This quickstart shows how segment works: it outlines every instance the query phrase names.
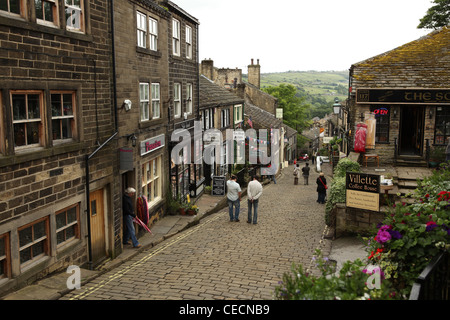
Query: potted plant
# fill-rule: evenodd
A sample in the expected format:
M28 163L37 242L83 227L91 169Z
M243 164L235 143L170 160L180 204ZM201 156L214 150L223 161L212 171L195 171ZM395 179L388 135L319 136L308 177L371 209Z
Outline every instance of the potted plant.
M212 187L210 186L206 186L205 189L205 193L207 194L211 194L212 190Z
M189 215L196 215L198 212L199 211L198 206L190 204L191 203L188 203L186 209L186 213Z
M438 146L436 146L432 148L430 152L430 161L429 163L430 167L437 167L440 163L445 161L445 152L444 147Z

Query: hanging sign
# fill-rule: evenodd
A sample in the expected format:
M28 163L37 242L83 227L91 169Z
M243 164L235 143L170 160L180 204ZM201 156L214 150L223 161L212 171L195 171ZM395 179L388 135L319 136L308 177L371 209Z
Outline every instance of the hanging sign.
M141 156L143 156L147 154L163 147L164 147L165 143L165 136L166 135L162 134L161 135L148 139L141 141L140 146L140 152Z

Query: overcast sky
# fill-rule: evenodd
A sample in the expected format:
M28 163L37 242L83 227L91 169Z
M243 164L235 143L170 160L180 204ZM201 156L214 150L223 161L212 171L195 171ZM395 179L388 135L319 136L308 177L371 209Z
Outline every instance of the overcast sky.
M214 66L220 68L241 68L243 73L247 73L247 67L252 59L260 59L261 73L316 70L321 71L334 70L338 71L347 70L353 64L393 49L430 33L433 30L417 29L420 20L432 5L431 0L280 0L276 1L264 0L171 0L200 21L199 31L200 43L199 50L200 60L212 58Z

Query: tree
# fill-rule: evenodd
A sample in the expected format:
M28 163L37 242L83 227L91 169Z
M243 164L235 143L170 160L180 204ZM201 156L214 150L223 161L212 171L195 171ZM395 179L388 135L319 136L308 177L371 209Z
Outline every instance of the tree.
M300 132L309 126L308 118L310 106L305 103L305 98L296 96L297 90L294 85L288 84L281 84L277 86L270 86L263 89L263 91L273 96L278 99L278 103L279 107L283 109L283 122L287 125L296 130Z
M425 16L420 20L420 24L416 28L423 29L436 29L450 25L450 0L434 0L433 2L435 5L429 8Z

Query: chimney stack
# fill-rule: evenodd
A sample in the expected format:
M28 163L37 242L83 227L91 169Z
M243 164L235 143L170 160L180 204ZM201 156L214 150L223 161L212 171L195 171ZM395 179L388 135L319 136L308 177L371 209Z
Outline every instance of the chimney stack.
M255 66L254 62L254 59L251 59L251 65L248 66L248 82L253 85L260 89L260 70L259 59L257 59L257 63Z

